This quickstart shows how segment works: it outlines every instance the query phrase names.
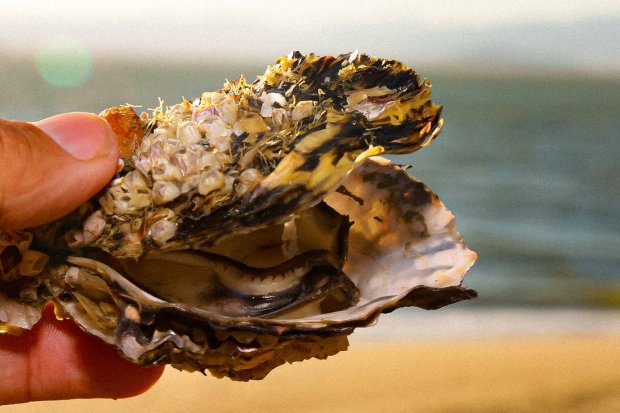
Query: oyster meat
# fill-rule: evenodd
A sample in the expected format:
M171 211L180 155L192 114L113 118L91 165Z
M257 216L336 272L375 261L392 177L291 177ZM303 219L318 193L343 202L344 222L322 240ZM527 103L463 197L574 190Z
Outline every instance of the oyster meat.
M115 346L124 357L140 365L169 364L189 371L204 371L238 380L260 379L278 365L313 357L324 358L348 347L347 336L357 327L372 325L380 314L406 305L432 309L474 297L475 292L461 286L464 275L477 256L464 245L455 227L453 215L425 185L409 176L404 168L378 155L408 153L429 144L442 129L441 108L430 101L430 84L402 63L357 53L323 57L295 52L280 58L252 83L241 78L197 99L137 115L129 105L108 109L101 114L118 134L121 158L117 175L99 195L69 215L47 225L18 232L0 231L0 331L17 334L38 322L43 307L52 301L58 317L71 317L82 329Z

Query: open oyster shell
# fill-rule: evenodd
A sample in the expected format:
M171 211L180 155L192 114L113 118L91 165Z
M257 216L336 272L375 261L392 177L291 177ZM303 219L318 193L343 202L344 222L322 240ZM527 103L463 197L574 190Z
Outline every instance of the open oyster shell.
M277 365L314 357L323 358L347 348L347 336L356 327L372 325L380 314L405 305L433 309L475 296L475 292L460 286L464 275L477 256L463 244L452 215L428 188L378 154L411 152L429 143L441 129L440 107L430 102L430 84L400 62L374 58L356 53L331 58L295 53L281 58L251 85L240 79L198 99L137 116L130 107L111 108L101 113L118 135L122 158L117 176L99 195L67 217L42 227L20 232L0 232L0 331L16 333L34 326L47 302L53 302L59 317L70 317L86 331L117 347L123 356L141 365L166 364L239 380L260 379Z

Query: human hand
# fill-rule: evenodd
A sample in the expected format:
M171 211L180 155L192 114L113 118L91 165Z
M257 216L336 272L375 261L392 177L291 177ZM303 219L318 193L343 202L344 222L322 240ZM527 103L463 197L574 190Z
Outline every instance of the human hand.
M97 193L114 175L118 160L118 150L115 137L106 122L93 114L71 113L53 117L33 124L0 120L0 228L14 230L40 225L69 213ZM19 337L0 334L0 405L38 400L54 400L76 398L118 398L134 396L145 391L156 382L163 372L163 367L140 368L122 359L114 349L97 338L86 334L70 321L56 321L51 308L47 308L40 322L30 331L26 331Z

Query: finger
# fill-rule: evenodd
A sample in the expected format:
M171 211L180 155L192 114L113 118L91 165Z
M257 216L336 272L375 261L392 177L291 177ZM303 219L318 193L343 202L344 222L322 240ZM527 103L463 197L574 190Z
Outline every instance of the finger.
M145 391L155 383L163 372L163 366L145 368L139 367L119 357L114 349L97 338L83 333L72 321L57 321L48 307L42 320L30 331L23 333L21 337L0 335L0 362L3 366L0 370L0 404L18 403L39 400L55 400L79 398L121 398L134 396Z
M118 150L115 136L105 121L93 114L79 113L70 113L52 117L34 124L16 121L0 121L0 228L9 229L20 229L39 225L65 215L96 194L114 175L118 160Z

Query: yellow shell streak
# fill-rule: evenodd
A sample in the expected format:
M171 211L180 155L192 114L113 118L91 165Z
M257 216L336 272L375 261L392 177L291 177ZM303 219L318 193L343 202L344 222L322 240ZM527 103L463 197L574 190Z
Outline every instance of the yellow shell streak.
M338 124L334 125L328 124L326 128L309 134L281 161L271 174L262 181L256 191L257 194L270 191L278 187L297 184L304 185L310 190L320 193L326 193L337 187L350 171L368 157L383 153L383 148L370 146L365 151L356 151L342 155L334 148L319 155L316 165L310 169L305 167L312 155L316 156L315 152L319 147L323 146L331 140L338 139L342 126Z

